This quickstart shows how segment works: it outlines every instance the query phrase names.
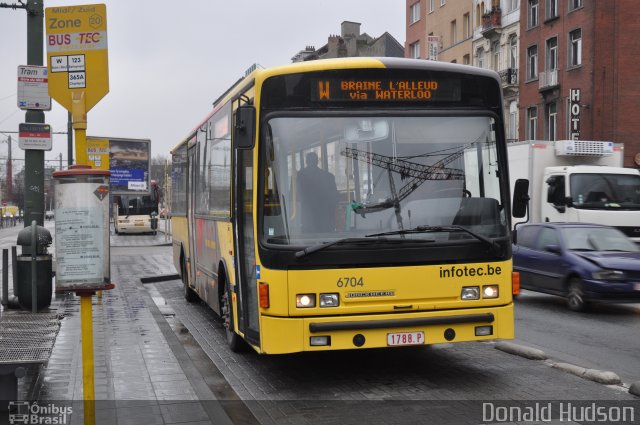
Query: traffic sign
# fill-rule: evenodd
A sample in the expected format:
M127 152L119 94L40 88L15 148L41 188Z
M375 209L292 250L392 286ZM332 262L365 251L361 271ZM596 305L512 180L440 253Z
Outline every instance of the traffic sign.
M21 123L19 126L19 147L24 150L30 149L31 150L52 150L51 126L47 124L35 123Z
M109 92L108 65L107 28L106 7L103 3L90 5L51 7L45 9L47 53L47 65L49 72L49 95L68 110L73 112L73 98L84 98L84 107L82 111L75 111L85 114L100 100Z
M18 66L18 97L18 107L24 110L28 109L39 110L51 110L51 98L48 93L48 72L47 67L27 65Z

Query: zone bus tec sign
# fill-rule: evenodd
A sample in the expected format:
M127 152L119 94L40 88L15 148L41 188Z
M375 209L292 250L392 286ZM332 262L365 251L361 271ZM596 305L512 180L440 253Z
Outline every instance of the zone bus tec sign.
M45 9L46 40L47 46L47 65L49 72L49 95L68 110L72 111L72 98L74 92L84 92L85 114L109 92L106 6L101 4L75 6L51 7Z

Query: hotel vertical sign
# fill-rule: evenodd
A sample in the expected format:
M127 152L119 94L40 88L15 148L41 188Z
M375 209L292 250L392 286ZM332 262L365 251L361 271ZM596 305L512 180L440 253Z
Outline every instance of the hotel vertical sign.
M570 90L569 101L569 139L574 140L580 140L580 97L581 93L580 89L575 88Z

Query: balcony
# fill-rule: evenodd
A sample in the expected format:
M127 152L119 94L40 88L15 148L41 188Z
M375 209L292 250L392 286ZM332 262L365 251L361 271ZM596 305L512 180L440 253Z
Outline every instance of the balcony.
M499 37L502 32L501 17L502 19L501 8L494 8L489 12L483 15L482 20L482 28L481 32L483 37L488 39L493 40Z
M551 71L540 72L539 77L539 91L541 92L545 91L550 90L559 86L558 75L558 70L549 70Z
M501 78L503 88L510 87L518 85L518 68L508 68L503 70L499 71L499 74Z

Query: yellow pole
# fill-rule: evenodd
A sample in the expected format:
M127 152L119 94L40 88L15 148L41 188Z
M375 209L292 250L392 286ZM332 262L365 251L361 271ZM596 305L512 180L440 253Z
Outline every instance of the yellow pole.
M87 123L87 114L85 100L85 92L72 92L72 113L73 127L75 131L76 145L76 164L88 164L86 135Z
M83 377L84 421L84 425L95 425L95 408L94 377L94 366L92 308L92 296L89 294L81 294L81 326Z

